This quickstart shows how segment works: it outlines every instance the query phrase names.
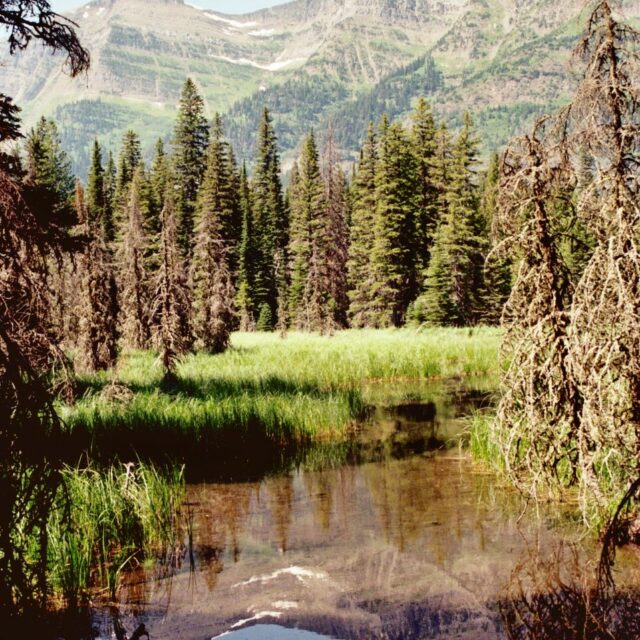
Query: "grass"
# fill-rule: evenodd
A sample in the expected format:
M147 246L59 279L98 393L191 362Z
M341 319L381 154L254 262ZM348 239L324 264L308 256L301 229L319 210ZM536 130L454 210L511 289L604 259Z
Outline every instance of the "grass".
M113 466L106 470L66 468L64 472L60 504L51 514L48 524L48 572L49 582L54 593L64 598L68 605L76 606L91 588L105 588L114 601L121 572L150 555L164 559L172 552L178 539L178 515L184 492L184 480L182 470L176 469L166 474L143 464Z
M219 356L197 354L186 357L177 370L177 380L166 383L154 352L125 353L115 371L82 378L78 382L86 389L83 398L73 407L63 407L63 415L72 432L72 452L90 451L105 457L136 455L157 460L169 452L184 460L212 454L224 447L227 458L245 458L249 451L259 454L278 447L321 441L335 441L345 437L351 425L367 413L366 383L490 375L498 372L499 331L492 329L441 329L419 330L406 329L381 331L346 331L331 337L293 333L284 340L274 334L234 334L231 349Z

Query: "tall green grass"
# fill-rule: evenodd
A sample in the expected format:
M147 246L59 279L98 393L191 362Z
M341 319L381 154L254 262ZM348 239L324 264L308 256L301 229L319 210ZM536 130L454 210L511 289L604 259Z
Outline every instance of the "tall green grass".
M165 382L155 354L148 352L124 353L115 371L81 378L78 383L86 389L84 397L75 406L63 408L63 415L72 432L73 451L87 449L107 456L135 454L155 459L169 453L182 459L235 446L240 457L243 449L344 438L350 424L366 415L367 405L363 390L365 383L497 374L499 331L492 329L439 329L419 330L403 329L382 331L345 331L329 337L291 332L285 340L274 334L233 334L231 348L222 355L212 356L200 353L186 357L177 368L177 377L169 383Z
M166 559L175 547L179 530L178 516L184 493L184 481L182 469L162 473L150 466L132 463L99 470L90 467L81 469L66 468L63 473L63 480L58 507L51 514L48 524L48 577L53 592L64 598L68 605L75 605L93 588L105 588L114 600L121 572L150 555Z

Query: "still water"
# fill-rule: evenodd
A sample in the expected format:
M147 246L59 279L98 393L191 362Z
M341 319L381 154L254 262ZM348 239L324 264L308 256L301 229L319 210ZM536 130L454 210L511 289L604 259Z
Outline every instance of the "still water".
M152 640L202 640L221 637L226 640L409 639L427 638L490 639L502 637L497 602L517 563L534 549L551 545L568 535L561 512L530 509L518 495L498 483L495 477L470 459L458 443L466 415L491 403L489 381L370 388L367 393L377 407L348 444L338 447L321 447L287 469L259 480L190 484L187 497L188 523L177 566L151 565L129 575L120 591L118 608L98 610L93 620L99 638L112 638L114 614L130 632L144 622Z

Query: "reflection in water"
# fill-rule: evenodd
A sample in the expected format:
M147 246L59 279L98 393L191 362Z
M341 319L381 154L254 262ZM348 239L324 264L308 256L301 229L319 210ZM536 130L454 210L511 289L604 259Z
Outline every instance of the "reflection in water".
M443 386L407 385L391 389L371 388L367 394L379 406L370 422L362 426L351 443L317 448L291 466L289 472L267 477L263 481L190 485L187 499L193 514L194 560L167 578L151 567L131 575L120 594L120 612L127 629L145 623L153 640L199 640L258 624L243 635L223 637L304 638L281 630L298 627L336 639L412 639L436 637L482 640L503 637L498 606L501 592L530 541L544 549L563 537L558 526L562 513L524 511L525 504L470 461L466 455L445 443L455 442L462 428L461 414L488 401L486 387L473 390ZM109 617L98 613L94 619L104 638L110 633Z

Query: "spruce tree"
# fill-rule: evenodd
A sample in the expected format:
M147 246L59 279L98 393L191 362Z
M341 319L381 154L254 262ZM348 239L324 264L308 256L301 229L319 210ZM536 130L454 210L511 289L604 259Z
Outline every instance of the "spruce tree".
M345 176L340 164L332 128L330 128L325 143L322 164L322 173L325 192L326 214L325 230L326 238L327 279L329 299L329 307L327 315L327 330L347 327L347 315L349 303L348 295L347 266L349 247L348 208L348 196Z
M235 321L234 288L228 262L228 249L224 236L225 225L230 215L228 191L229 186L226 168L225 148L221 138L220 121L216 119L207 156L207 164L201 187L198 194L195 243L191 267L191 277L194 299L194 324L195 334L203 348L210 353L220 353L228 347L231 331Z
M378 160L375 178L375 193L376 205L374 223L374 241L371 256L372 284L369 290L371 323L376 327L399 326L404 322L407 309L417 292L416 237L416 211L415 204L416 182L415 159L407 136L399 123L388 124L386 117L381 122Z
M477 162L478 142L473 131L470 116L466 114L463 128L456 141L453 149L449 174L450 181L446 196L448 207L446 215L437 230L425 285L424 310L427 321L442 325L467 326L475 324L479 319L481 303L479 295L483 288L483 269L484 261L483 250L486 246L486 238L483 234L483 226L479 213L478 191L475 181L475 166Z
M245 163L240 174L239 191L239 199L242 216L241 238L239 247L238 264L238 289L236 302L239 318L239 327L241 331L251 331L255 329L255 309L252 295L255 269L254 264L255 255L252 220L252 196Z
M291 318L296 328L309 329L315 322L311 308L309 275L315 236L319 233L325 208L324 189L320 172L318 152L314 134L311 132L304 143L299 165L292 177L290 205L291 211L290 246L289 251L291 264L290 309Z
M123 316L122 323L122 334L124 345L132 349L144 349L149 346L150 336L150 283L146 263L148 243L144 227L144 221L141 203L141 190L143 179L142 169L138 168L133 177L129 192L128 205L126 210L127 222L123 235L123 241L119 251L121 302Z
M194 215L198 190L202 181L206 163L206 155L209 133L209 129L204 112L204 102L191 78L187 78L182 90L172 142L173 154L173 176L177 189L178 233L183 257L191 257L193 250Z
M96 138L92 147L91 160L87 180L87 189L86 194L88 214L94 219L97 225L101 228L104 239L107 235L105 224L105 182L104 171L102 163L102 151Z
M119 312L117 287L112 257L106 246L99 223L87 212L82 187L78 181L76 189L76 209L82 233L87 239L79 263L80 284L79 293L80 299L78 313L79 318L78 353L76 361L76 369L91 372L108 369L114 367L117 360L118 328L118 316Z
M164 201L171 178L169 160L166 155L162 139L158 139L156 143L155 151L148 177L149 187L149 197L150 205L147 219L145 222L146 229L149 234L155 235L160 233L162 226L162 212L164 208Z
M255 255L255 265L253 289L254 304L265 322L270 316L272 323L277 311L277 286L275 274L275 255L278 250L286 263L288 259L287 253L288 235L288 222L284 205L280 175L280 164L276 137L269 112L265 107L260 125L257 158L252 182L253 202L253 223ZM270 315L263 309L266 304L270 308Z
M109 150L108 158L104 174L103 185L104 183L104 196L103 225L105 236L105 240L108 244L113 241L115 237L115 226L114 211L116 195L117 176L117 172L112 152Z
M62 148L60 137L55 122L42 117L26 137L26 168L25 185L32 193L34 212L38 215L46 213L49 224L61 231L67 232L77 221L73 204L75 181L71 168L71 160Z
M433 176L437 150L435 121L429 104L426 99L420 98L413 116L412 145L416 160L417 202L417 216L416 223L418 238L417 248L418 254L417 267L420 273L428 266L429 254L438 220L438 188Z
M349 316L353 327L366 327L369 323L369 294L371 286L371 256L374 239L374 215L376 198L375 191L375 177L377 161L377 142L374 124L370 122L366 139L360 154L359 164L352 182L351 197L351 223L350 232L351 238L347 265L349 288Z
M113 233L114 239L121 239L123 231L127 224L127 209L129 205L130 188L134 175L142 163L141 143L138 134L132 130L127 130L124 135L117 165L117 171L113 202Z
M160 349L160 355L165 372L169 376L174 375L176 362L181 355L188 352L194 343L191 326L191 294L178 241L176 213L172 188L169 184L162 199L161 228L158 245L160 254L159 267L156 277L152 316L156 319L155 341Z
M482 322L492 325L499 325L501 320L502 312L511 292L512 270L512 261L497 253L492 253L488 241L497 207L497 199L500 175L500 166L498 153L494 153L491 157L481 188L480 215L481 224L485 226L482 236L486 238L489 251L485 263L483 284L480 303L479 318Z

